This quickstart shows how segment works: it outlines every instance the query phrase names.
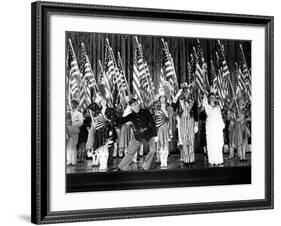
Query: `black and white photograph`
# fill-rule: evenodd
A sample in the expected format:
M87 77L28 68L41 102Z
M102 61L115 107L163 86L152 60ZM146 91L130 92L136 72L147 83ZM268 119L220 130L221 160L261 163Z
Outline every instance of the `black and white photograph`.
M178 9L168 6L165 10L149 4L147 8L51 2L34 2L31 8L32 66L31 101L32 105L31 204L31 222L36 223L57 223L155 217L269 209L273 208L273 139L274 135L273 112L273 16L267 16L240 14L233 9L233 14Z
M252 153L251 140L251 40L213 39L208 38L123 34L65 31L65 38L65 107L65 144L66 192L147 188L244 184L251 184L251 157Z
M1 8L1 116L1 212L0 225L10 225L23 226L33 224L50 224L110 226L171 226L201 226L274 225L280 221L281 193L281 152L275 149L281 146L281 122L281 68L278 64L281 58L281 16L278 0L253 1L198 0L194 1L178 0L169 1L153 0L30 0L24 1L3 1Z

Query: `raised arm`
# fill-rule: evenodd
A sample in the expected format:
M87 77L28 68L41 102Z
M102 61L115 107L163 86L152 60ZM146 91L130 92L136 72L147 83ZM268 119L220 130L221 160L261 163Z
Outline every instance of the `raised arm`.
M208 115L209 113L210 105L209 107L208 100L206 94L204 94L203 101L203 103L202 104L205 109L206 114Z
M181 95L182 91L182 89L180 89L176 95L176 96L171 98L173 98L173 103L175 103L176 104L180 95Z
M128 114L127 116L123 117L118 117L117 120L117 124L120 125L124 124L132 120L132 113Z

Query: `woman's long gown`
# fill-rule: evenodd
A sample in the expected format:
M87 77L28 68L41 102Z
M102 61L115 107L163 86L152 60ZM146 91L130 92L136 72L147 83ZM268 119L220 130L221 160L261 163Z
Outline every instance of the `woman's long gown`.
M225 125L223 121L221 111L219 106L213 107L209 105L207 100L208 99L204 98L203 103L207 116L206 123L206 134L207 142L208 160L210 164L222 164L223 162L223 154L222 150L224 143L223 130L225 126Z

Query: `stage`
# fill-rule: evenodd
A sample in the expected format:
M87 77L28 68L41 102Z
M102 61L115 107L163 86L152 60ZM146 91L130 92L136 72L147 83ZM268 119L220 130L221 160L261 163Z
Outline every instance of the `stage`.
M66 166L67 180L66 192L76 192L91 191L112 190L135 189L170 187L195 186L224 185L239 184L251 184L251 153L246 154L247 161L239 161L237 157L233 159L228 159L228 155L224 155L224 166L210 166L206 155L202 154L196 154L195 159L195 163L191 165L186 165L181 162L179 154L171 154L168 159L168 169L160 169L160 165L153 161L150 170L145 171L140 169L143 161L143 157L139 158L137 163L131 163L129 171L113 172L112 169L116 167L121 159L117 158L110 158L108 164L108 170L105 172L99 172L98 167L92 167L92 160L87 160L83 163L77 163L76 165Z

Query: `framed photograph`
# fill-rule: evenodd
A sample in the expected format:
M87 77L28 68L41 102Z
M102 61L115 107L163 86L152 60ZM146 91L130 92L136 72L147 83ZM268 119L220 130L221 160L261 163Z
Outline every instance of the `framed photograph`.
M273 208L273 22L273 17L268 16L246 15L136 8L49 2L33 2L32 7L32 207L31 220L35 224L146 217L201 213L265 209Z

